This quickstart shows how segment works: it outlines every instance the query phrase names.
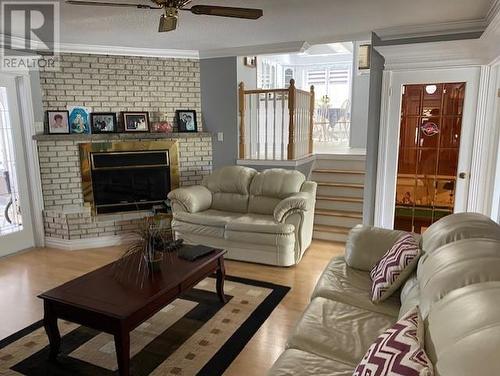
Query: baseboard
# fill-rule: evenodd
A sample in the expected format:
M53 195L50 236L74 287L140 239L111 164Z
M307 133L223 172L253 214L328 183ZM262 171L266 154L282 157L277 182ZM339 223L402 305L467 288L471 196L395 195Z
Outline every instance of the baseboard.
M123 236L116 235L114 236L108 236L92 238L76 239L71 240L48 237L45 238L45 247L66 250L71 250L69 251L113 246L117 246L122 244L126 241L127 237Z

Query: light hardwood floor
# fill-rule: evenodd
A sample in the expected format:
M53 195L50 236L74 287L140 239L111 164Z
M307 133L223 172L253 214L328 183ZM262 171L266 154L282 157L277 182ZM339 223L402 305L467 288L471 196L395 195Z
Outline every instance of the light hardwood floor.
M226 270L228 275L250 278L290 286L291 290L224 374L226 375L242 376L264 375L283 350L287 337L307 305L316 282L326 265L332 257L343 253L344 248L342 244L314 241L299 265L291 268L281 268L240 262L226 261ZM44 291L95 269L116 259L124 251L119 246L92 250L74 251L64 251L45 248L31 250L0 259L0 339L5 337L41 319L43 315L41 302L36 296Z

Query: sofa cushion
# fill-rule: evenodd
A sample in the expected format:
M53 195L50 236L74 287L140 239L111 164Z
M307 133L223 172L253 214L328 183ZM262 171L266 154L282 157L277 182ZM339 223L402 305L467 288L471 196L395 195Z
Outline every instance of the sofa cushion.
M180 212L174 213L172 225L173 230L182 233L190 233L198 235L203 235L213 237L224 238L226 225L240 217L240 214L209 209L205 211L196 213Z
M467 239L444 245L430 254L425 254L420 261L417 273L420 287L420 307L423 317L425 318L431 306L453 290L472 284L490 281L500 281L500 241L489 239Z
M390 328L378 337L370 347L353 374L353 376L394 375L433 376L433 366L424 350L424 326L417 307L415 307Z
M275 221L273 216L253 214L246 214L238 217L234 220L228 222L226 228L227 230L244 232L257 233L280 234L289 234L294 232L295 228L292 224L278 223Z
M426 351L434 365L436 376L443 376L500 375L500 358L497 353L500 348L500 282L488 282L467 286L453 291L441 300L432 306L426 321L426 332L425 337Z
M407 280L403 286L401 290L400 296L401 306L399 313L398 318L402 317L413 308L419 305L420 301L420 289L418 279L415 271Z
M500 240L500 226L489 218L481 214L475 213L458 213L443 218L431 225L422 235L422 248L424 252L431 252L445 244L464 239L475 238L487 238Z
M275 246L282 250L287 249L294 249L296 239L294 229L294 225L277 223L272 216L255 214L249 214L241 216L227 224L225 234L226 239L233 242L246 243L256 245L271 246Z
M404 283L409 275L415 270L421 251L419 246L412 234L406 234L400 237L377 264L375 265L370 274L372 281L373 281L371 299L375 302L379 302L386 299Z
M352 305L318 297L312 300L303 314L289 340L287 347L306 351L327 358L349 364L358 364L361 360L369 347L378 336L394 324L395 318L356 307Z
M371 289L372 281L368 272L352 268L347 265L343 256L333 259L325 269L317 283L311 298L320 297L335 300L375 312L397 317L400 307L398 295L393 295L385 301L375 305L371 300Z
M250 195L248 212L252 213L272 215L277 204L283 199L295 193L300 192L302 186L305 181L305 176L298 171L293 170L275 169L271 169L257 173L254 177L250 185Z
M356 225L349 233L346 243L345 254L346 262L350 267L366 271L370 271L394 244L400 237L409 233L402 231L397 231L363 225Z
M212 193L212 202L211 209L221 210L229 212L246 213L248 208L249 190L250 184L256 172L254 169L241 166L228 166L216 170L204 179L203 183Z
M318 356L314 354L295 349L288 349L279 357L268 374L270 376L352 376L354 365L344 363Z

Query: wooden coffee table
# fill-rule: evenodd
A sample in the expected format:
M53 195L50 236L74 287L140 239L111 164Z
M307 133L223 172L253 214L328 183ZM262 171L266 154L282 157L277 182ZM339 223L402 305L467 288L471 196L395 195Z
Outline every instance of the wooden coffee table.
M114 336L119 372L123 376L129 376L130 360L130 332L199 282L211 274L216 273L216 289L221 302L226 301L223 289L225 275L224 258L225 251L214 249L213 253L192 262L181 259L175 255L167 255L161 264L161 270L146 278L141 283L141 287L116 278L116 263L110 264L46 292L39 296L44 302L44 326L50 342L50 357L55 360L60 350L61 338L57 323L58 318L77 323L110 334Z

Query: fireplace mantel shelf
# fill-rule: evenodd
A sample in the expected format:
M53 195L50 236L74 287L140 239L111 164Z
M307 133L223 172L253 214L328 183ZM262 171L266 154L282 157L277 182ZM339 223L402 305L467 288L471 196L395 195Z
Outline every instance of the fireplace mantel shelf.
M189 138L212 136L211 132L183 133L173 132L171 133L122 133L100 134L39 134L33 136L33 140L42 141L68 141L66 140L74 141L115 140L147 139L166 139Z

